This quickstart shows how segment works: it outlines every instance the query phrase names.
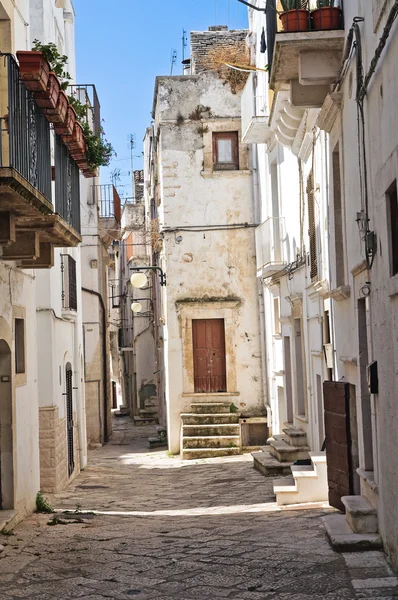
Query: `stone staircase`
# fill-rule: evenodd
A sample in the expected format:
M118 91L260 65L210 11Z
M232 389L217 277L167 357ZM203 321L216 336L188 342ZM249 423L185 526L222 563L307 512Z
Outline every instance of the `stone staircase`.
M266 476L281 476L291 474L291 467L296 460L305 460L309 458L309 448L307 445L306 433L299 429L290 427L284 429L282 435L276 435L268 439L268 445L261 448L261 451L252 453L254 464L254 468Z
M145 399L144 404L144 408L140 408L139 415L134 417L134 420L137 425L145 425L149 424L158 423L158 412L157 397L150 397Z
M274 480L274 491L278 506L285 505L316 502L328 502L328 487L326 457L326 452L310 452L309 454L311 461L311 465L291 465L291 477Z
M377 511L365 496L358 495L356 496L343 496L341 500L346 510L346 515L333 513L322 518L328 536L333 547L339 551L350 551L373 550L382 548L382 542L381 537L378 532L378 524Z
M192 413L181 413L181 458L186 459L211 458L211 457L237 455L241 453L239 414L230 412L230 403L220 402L192 402L191 407Z

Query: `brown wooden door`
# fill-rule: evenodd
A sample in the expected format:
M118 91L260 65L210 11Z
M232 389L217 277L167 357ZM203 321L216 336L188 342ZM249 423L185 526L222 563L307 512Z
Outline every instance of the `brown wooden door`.
M342 496L354 494L353 484L351 450L350 416L349 411L350 402L349 383L325 381L323 385L327 465L329 496L329 504L338 509L344 511L344 506L341 501Z
M194 389L195 393L209 393L226 392L226 368L224 319L192 320L193 336L194 383Z

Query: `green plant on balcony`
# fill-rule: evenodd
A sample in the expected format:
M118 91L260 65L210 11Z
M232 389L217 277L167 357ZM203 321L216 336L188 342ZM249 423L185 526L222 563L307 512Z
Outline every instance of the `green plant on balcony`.
M87 146L86 153L86 159L90 169L95 170L102 166L108 166L112 157L115 153L111 144L106 139L102 127L99 135L95 134L91 129L88 123L85 122L81 123L83 130Z
M87 114L87 105L80 102L75 96L69 94L68 99L69 103L75 111L76 115L78 119L81 123L86 120Z
M65 91L70 83L71 75L64 69L68 61L68 56L60 54L57 47L54 43L42 44L39 40L35 39L34 41L32 50L42 52L44 57L50 65L50 70L56 74L60 81L62 90Z
M282 7L284 11L299 9L306 9L308 4L307 0L281 0Z

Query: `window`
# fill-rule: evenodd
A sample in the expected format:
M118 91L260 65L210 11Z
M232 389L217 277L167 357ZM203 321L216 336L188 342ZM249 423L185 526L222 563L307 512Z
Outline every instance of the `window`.
M315 208L315 199L314 176L313 170L311 170L307 182L307 190L308 212L309 234L310 256L310 276L312 280L316 280L318 273L317 261L316 240Z
M274 311L274 315L273 313L274 319L274 335L281 335L280 310L279 299L280 298L276 297L273 299Z
M398 274L398 207L397 186L397 182L395 181L387 192L387 202L388 220L390 255L390 266L391 276Z
M62 279L62 299L63 309L77 311L77 295L76 272L76 262L69 254L61 255L61 268L63 276Z
M213 165L215 170L239 170L239 154L238 150L239 146L238 141L238 132L233 132L213 133Z
M24 319L16 318L15 321L15 373L20 374L25 373L25 324Z
M332 157L333 192L334 216L335 255L336 281L336 287L344 286L345 281L344 268L345 264L344 249L343 226L343 215L342 208L341 185L340 156L339 146L338 144L333 152Z

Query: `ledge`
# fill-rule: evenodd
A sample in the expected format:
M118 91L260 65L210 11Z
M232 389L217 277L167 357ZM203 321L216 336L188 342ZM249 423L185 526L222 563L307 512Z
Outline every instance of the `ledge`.
M193 393L183 393L182 396L184 398L201 398L212 397L216 398L223 397L236 396L240 396L240 392L230 392L208 393L197 393L191 392Z
M203 178L225 178L232 177L234 178L242 176L250 176L253 172L249 170L230 170L214 171L202 170L201 174Z
M336 301L341 301L345 300L349 298L351 294L351 289L349 285L345 286L341 286L330 291L328 295L328 297L329 297Z

